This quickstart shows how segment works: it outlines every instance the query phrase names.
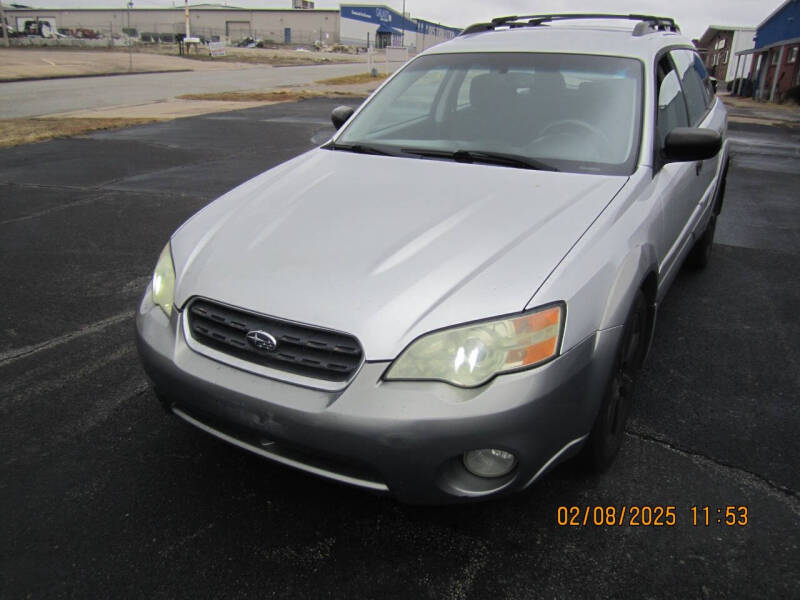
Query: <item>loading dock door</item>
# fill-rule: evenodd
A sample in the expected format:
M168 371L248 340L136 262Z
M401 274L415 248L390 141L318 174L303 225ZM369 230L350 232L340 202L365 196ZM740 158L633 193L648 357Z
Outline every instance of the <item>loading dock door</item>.
M226 35L230 41L235 42L251 35L252 28L250 21L226 21Z
M375 47L378 49L382 49L392 45L392 40L393 30L389 27L382 23L378 28L376 32L376 43Z

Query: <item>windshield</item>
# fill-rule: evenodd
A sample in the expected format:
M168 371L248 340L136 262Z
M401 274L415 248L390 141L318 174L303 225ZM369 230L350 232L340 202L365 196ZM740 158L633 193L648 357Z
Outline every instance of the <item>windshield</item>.
M465 53L422 56L408 65L381 89L336 140L334 148L409 156L479 162L577 172L612 174L631 174L638 152L642 103L642 64L634 59L588 55L529 53Z

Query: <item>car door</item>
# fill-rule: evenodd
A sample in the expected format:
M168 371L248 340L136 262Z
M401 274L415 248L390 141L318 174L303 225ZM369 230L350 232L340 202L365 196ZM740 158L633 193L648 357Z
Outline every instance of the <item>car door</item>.
M660 266L662 284L660 292L664 293L675 275L710 213L719 156L703 161L664 164L659 154L667 135L674 127L708 127L721 133L725 125L724 117L713 110L715 100L705 69L696 53L689 49L677 49L662 57L658 65L659 88L657 114L657 146L654 164L663 194L662 199L662 238L663 259Z
M683 255L687 250L687 236L692 236L689 226L696 204L696 197L699 187L694 163L664 163L661 152L668 133L676 128L689 126L688 111L678 73L668 55L664 55L657 65L657 99L653 186L657 197L660 226L660 234L658 242L659 266L659 277L662 283L659 287L660 295L665 293Z
M690 126L695 127L712 128L722 135L724 126L724 119L717 118L712 110L715 102L715 98L708 74L701 60L695 51L687 49L680 49L669 52L679 76L687 105ZM719 160L719 156L695 163L695 169L697 173L695 197L697 202L701 207L698 218L704 214L705 203L710 201L713 194L713 186Z

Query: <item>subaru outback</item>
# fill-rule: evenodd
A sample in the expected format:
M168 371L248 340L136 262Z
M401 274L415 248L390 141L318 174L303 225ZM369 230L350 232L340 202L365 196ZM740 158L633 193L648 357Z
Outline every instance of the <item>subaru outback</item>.
M558 463L577 455L592 469L605 470L619 452L637 381L654 331L659 304L684 261L701 268L708 262L727 175L726 113L695 50L672 19L643 15L537 15L505 17L471 26L453 40L423 52L394 74L359 108L338 107L331 116L338 130L329 142L253 178L205 207L177 230L162 251L136 316L138 352L160 400L170 413L216 437L278 463L416 503L441 503L498 496L527 488Z

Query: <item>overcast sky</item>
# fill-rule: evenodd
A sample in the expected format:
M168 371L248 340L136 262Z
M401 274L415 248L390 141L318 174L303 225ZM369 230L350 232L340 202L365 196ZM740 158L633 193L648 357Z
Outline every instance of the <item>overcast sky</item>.
M406 0L406 10L413 16L457 27L463 27L471 23L487 20L495 16L519 14L573 12L643 13L674 17L686 35L693 38L700 36L710 24L723 25L756 26L781 4L784 0L672 0L668 3L661 0L606 0L601 3L589 0ZM3 0L5 6L12 1L41 8L75 8L124 7L127 0ZM278 8L291 6L291 0L217 0L222 4L250 8ZM183 0L134 0L135 7L166 7L183 4ZM338 8L340 0L316 0L316 8ZM375 2L389 6L399 12L402 8L402 0ZM190 0L190 4L212 2L216 0ZM370 2L352 2L366 4Z

